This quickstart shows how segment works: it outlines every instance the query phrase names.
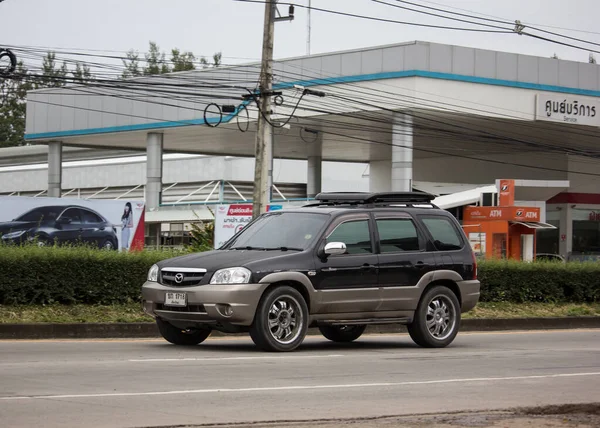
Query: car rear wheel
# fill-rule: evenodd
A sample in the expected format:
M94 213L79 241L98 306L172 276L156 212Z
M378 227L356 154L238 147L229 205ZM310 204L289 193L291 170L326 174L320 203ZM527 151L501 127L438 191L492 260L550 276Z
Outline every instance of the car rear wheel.
M461 319L460 305L456 296L451 290L443 286L435 286L425 292L420 301L416 311L414 321L407 326L409 334L415 343L422 347L435 348L440 348L448 346L455 338L458 333Z
M107 250L111 250L115 249L115 245L114 244L110 239L106 239L101 245L101 248Z
M319 326L319 330L324 337L334 342L345 343L351 342L359 338L364 332L366 328L366 325L347 325L339 326L323 325Z
M208 338L211 333L211 329L205 329L183 330L174 326L167 322L157 318L156 322L160 333L164 339L173 344L183 346L192 346L200 344Z
M260 348L266 351L277 352L293 351L304 341L308 326L308 308L303 296L294 288L287 286L281 286L272 289L265 293L258 306L253 324L250 329L250 335L254 343Z

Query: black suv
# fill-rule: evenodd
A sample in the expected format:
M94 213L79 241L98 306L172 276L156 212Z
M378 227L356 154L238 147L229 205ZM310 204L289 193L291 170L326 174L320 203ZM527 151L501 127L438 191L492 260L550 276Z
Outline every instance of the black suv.
M152 266L142 290L144 311L155 318L161 334L167 341L179 345L195 345L205 340L213 330L229 333L248 332L257 346L267 351L292 351L302 343L309 327L317 327L326 338L338 342L350 342L360 337L367 325L400 323L407 325L411 338L419 345L426 347L445 347L453 341L458 332L462 313L470 310L478 303L480 291L475 256L461 227L452 215L432 204L433 195L414 192L402 193L321 193L316 198L318 202L302 207L269 212L258 217L218 250L169 259Z

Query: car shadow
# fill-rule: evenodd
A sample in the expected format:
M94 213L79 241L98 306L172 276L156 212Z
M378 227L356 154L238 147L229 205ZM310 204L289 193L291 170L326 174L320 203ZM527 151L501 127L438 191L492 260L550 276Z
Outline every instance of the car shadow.
M410 338L400 336L397 338L373 338L372 336L349 343L337 343L318 338L307 338L304 343L295 350L294 354L301 353L324 352L355 351L361 350L366 351L409 349L417 349L420 347L413 343ZM192 351L196 350L211 353L225 352L232 353L245 353L254 352L264 354L265 352L258 348L249 337L246 340L243 336L239 336L232 340L222 337L209 339L196 347L186 347L185 349ZM160 349L176 348L175 346L168 343L153 342L148 344L149 347ZM269 354L274 355L277 353L270 353ZM183 348L176 347L178 350Z

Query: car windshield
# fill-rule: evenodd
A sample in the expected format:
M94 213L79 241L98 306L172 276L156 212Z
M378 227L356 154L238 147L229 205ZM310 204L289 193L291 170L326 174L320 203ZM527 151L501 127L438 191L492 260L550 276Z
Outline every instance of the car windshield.
M240 234L225 245L221 249L245 249L274 250L278 249L289 250L303 250L307 248L319 233L329 217L325 214L289 212L278 212L268 214L259 218L244 228Z
M16 218L15 221L32 222L51 221L57 219L61 211L62 211L60 207L41 207L32 210Z

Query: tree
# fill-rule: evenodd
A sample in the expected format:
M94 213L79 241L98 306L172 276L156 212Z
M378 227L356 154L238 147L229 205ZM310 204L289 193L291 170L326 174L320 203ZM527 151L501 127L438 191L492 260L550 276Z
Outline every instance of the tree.
M182 54L179 49L175 48L171 50L171 61L173 65L173 72L185 71L194 70L195 66L194 64L196 60L195 56L190 52L186 52Z
M214 249L214 222L208 222L192 223L190 232L191 236L191 242L187 249L191 252L202 252L209 251Z
M157 75L173 72L196 70L197 63L201 68L218 67L222 64L222 53L220 52L213 54L211 62L204 57L197 58L192 52L182 52L177 48L171 49L171 57L167 62L165 53L160 51L158 45L150 40L148 52L144 54L145 62L144 66L140 67L139 53L131 50L126 54L127 58L122 60L125 68L121 78L127 78L140 76Z
M142 72L139 66L139 54L131 50L126 53L127 59L123 60L122 61L124 65L125 69L122 74L122 78L136 77L142 75Z
M15 71L11 78L0 79L0 147L20 146L25 144L24 136L25 132L25 119L26 107L25 100L27 91L34 89L37 86L22 62L19 62Z
M76 65L76 69L72 73L76 83L89 83L92 79L92 74L89 66L82 64L78 62Z
M60 68L57 67L56 58L56 54L53 52L48 52L43 61L42 68L42 75L40 78L40 85L44 87L58 87L65 86L68 73L68 68L65 61Z
M165 74L171 71L169 66L165 58L165 54L160 52L159 48L156 43L151 41L150 43L149 52L145 55L146 61L146 66L143 72L144 75L150 75Z

